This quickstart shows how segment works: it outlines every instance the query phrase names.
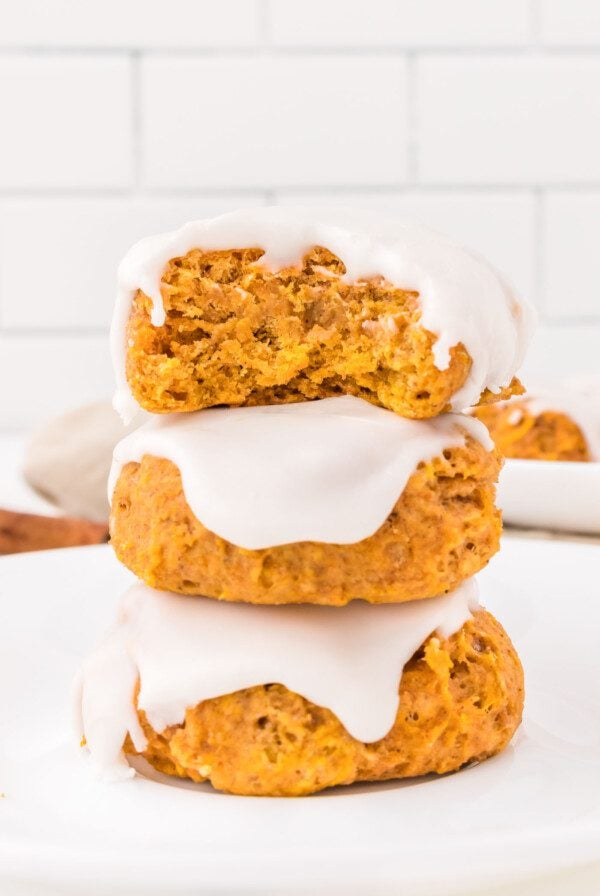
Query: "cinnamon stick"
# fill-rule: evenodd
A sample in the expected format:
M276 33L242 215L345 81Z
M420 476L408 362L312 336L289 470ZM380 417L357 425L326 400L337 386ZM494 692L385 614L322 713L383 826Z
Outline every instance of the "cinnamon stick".
M70 517L55 517L16 512L10 510L0 509L0 555L58 548L102 543L108 541L108 528L106 524Z

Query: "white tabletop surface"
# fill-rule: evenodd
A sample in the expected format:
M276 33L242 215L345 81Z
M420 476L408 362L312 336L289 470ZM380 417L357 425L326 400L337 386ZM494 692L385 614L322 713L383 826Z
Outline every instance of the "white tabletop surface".
M0 433L0 507L28 512L49 514L54 512L52 506L39 497L27 486L20 472L23 453L27 440L26 433ZM571 872L555 875L548 879L539 879L526 883L521 883L516 887L485 888L485 881L481 882L483 886L479 892L480 896L564 896L568 893L577 893L577 896L600 896L600 862L590 866ZM2 896L72 896L72 891L66 891L62 889L33 887L19 883L11 884L3 882ZM121 892L113 888L112 893L116 896Z

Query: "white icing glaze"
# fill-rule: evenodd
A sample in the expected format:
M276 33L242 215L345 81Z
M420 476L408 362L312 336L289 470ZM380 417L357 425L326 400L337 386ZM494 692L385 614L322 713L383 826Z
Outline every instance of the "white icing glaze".
M115 446L109 484L110 498L123 465L150 455L169 459L180 469L186 501L203 525L231 543L251 550L302 541L315 541L338 544L354 543L372 535L385 521L418 464L441 454L445 448L463 445L468 433L490 450L493 446L486 427L474 418L451 414L424 421L407 420L356 397L348 396L294 404L205 410L188 414L157 415Z
M128 639L130 634L128 626L122 620L107 636L100 646L86 659L75 680L73 690L73 702L75 725L78 736L84 736L89 746L93 763L99 776L111 780L130 777L135 773L123 756L122 747L128 732L137 750L143 750L146 744L146 738L131 705L139 673L128 651Z
M448 595L404 604L373 606L358 601L340 609L310 605L259 606L172 595L137 583L123 597L119 624L81 666L74 700L79 734L84 735L94 764L103 777L122 777L130 772L120 748L128 731L139 751L146 745L133 704L134 685L140 680L138 704L157 733L184 721L185 710L201 701L265 683L280 683L314 703L332 710L352 736L363 742L375 742L387 734L395 721L399 701L398 686L404 665L433 631L447 638L462 627L478 607L478 589L473 578Z
M275 271L300 262L304 254L317 244L336 254L346 266L345 281L354 282L379 275L401 288L419 292L423 326L437 336L434 348L435 364L442 370L448 366L450 348L461 342L473 360L467 383L453 396L453 409L461 410L475 404L486 387L495 392L508 385L522 361L534 325L535 314L530 304L519 300L507 281L480 257L425 228L340 209L283 208L273 207L238 211L212 219L189 222L176 231L144 239L132 247L119 266L117 300L111 328L111 348L117 384L114 406L128 420L136 406L127 384L125 369L125 328L133 297L138 287L153 300L152 323L159 327L166 319L160 292L160 279L169 260L196 248L211 250L251 247L264 248L261 264Z
M563 414L571 419L579 428L587 444L591 460L600 461L600 400L598 391L593 391L591 384L589 388L573 389L554 389L550 391L537 391L524 397L515 398L503 404L510 406L514 403L524 407L531 414L536 416L549 411ZM510 425L517 425L521 422L522 416L516 407L509 418Z

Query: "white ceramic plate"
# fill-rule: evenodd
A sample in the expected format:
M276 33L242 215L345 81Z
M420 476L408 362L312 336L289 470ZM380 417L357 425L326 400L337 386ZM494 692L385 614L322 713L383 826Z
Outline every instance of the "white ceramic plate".
M480 578L484 603L505 623L524 661L527 680L526 720L512 744L500 757L443 778L339 789L305 799L240 798L216 793L206 785L176 784L154 773L123 783L106 785L95 780L69 729L68 691L81 658L110 623L117 597L131 579L104 546L0 559L1 703L0 786L0 892L7 893L8 881L30 881L36 896L52 885L78 893L116 892L209 893L380 893L467 894L491 885L600 860L600 547L510 538Z
M600 462L588 463L507 459L500 475L498 490L498 505L502 508L504 521L518 526L548 529L567 532L600 534Z

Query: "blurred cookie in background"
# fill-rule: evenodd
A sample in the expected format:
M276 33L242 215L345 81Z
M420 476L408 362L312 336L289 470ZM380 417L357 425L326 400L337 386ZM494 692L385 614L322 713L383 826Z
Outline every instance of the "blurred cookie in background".
M534 390L525 396L491 405L475 408L470 412L486 425L497 447L505 457L531 460L592 462L600 460L600 390L597 381L587 378L583 380L574 380L563 387L551 390Z

